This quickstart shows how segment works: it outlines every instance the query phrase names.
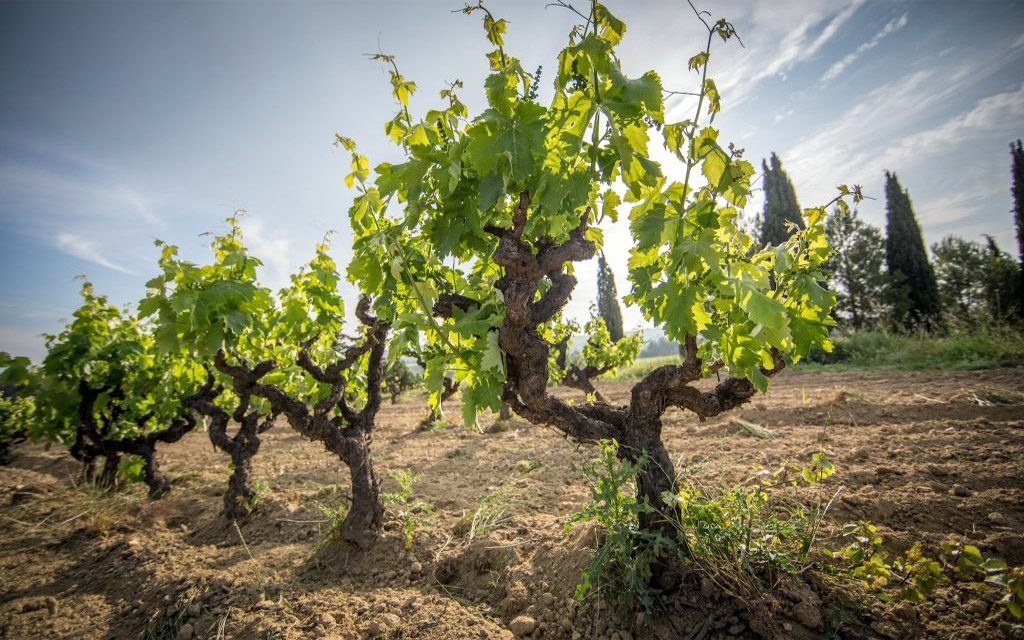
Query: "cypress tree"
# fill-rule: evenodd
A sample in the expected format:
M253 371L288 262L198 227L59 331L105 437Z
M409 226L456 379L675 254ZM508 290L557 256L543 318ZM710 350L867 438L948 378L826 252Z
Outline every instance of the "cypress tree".
M777 155L773 152L770 158L770 165L764 161L762 163L765 198L764 211L758 232L760 243L776 245L783 243L791 236L791 230L788 223L794 224L799 228L804 228L800 209L793 186Z
M894 323L896 327L910 329L920 326L928 330L936 328L939 322L940 302L936 279L925 249L922 233L914 215L908 193L901 187L895 174L886 172L887 221L886 234L886 265L891 281L891 291L894 295Z
M606 261L602 252L599 256L597 280L598 290L598 297L597 304L599 316L603 319L607 328L612 342L617 343L624 335L623 322L618 300L616 287L613 273Z
M1017 302L1018 314L1024 317L1024 152L1020 138L1010 145L1012 161L1012 192L1014 203L1014 214L1020 262L1020 277L1018 281Z

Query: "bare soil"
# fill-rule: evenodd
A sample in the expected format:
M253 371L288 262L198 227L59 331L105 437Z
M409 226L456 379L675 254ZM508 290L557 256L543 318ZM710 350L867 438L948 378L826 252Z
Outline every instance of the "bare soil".
M941 589L923 604L885 603L855 587L817 578L765 587L764 602L744 602L702 583L684 583L678 593L661 598L651 621L620 614L599 591L579 603L572 596L595 542L594 529L582 524L565 533L565 518L585 506L590 493L572 464L593 457L593 448L576 448L552 430L513 420L478 433L459 425L456 399L445 409L455 424L442 431L414 431L427 410L422 395L381 409L373 451L380 474L406 469L421 476L413 494L435 508L407 550L397 523L390 524L373 549L364 553L329 539L322 509L345 501L349 473L318 445L303 440L282 422L267 433L253 470L266 489L256 511L236 528L220 516L229 460L212 448L204 432L157 451L163 469L175 486L166 498L149 502L141 485L107 496L78 483L78 465L60 448L22 447L12 465L0 469L0 638L511 638L527 633L534 638L745 638L749 637L954 638L1024 638L1024 628L1001 615L969 585ZM823 444L833 451L838 473L828 481L831 492L844 487L829 516L829 528L864 519L876 523L891 552L902 552L917 540L930 549L947 540L967 542L1014 565L1024 564L1024 368L971 372L785 372L768 393L741 410L705 423L679 411L666 416L665 441L680 470L710 486L730 486L756 471L789 461L806 463ZM780 437L761 440L732 425L734 416L765 426ZM473 515L488 494L497 529L481 516L474 537L469 535ZM626 400L630 383L597 384L612 403Z

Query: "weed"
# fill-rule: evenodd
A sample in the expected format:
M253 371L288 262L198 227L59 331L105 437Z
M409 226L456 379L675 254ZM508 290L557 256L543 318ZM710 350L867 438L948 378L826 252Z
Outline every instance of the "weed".
M243 505L246 511L246 515L250 515L255 511L259 504L269 492L269 484L263 480L257 480L252 483L251 489L252 493L250 499L239 498Z
M999 391L991 391L973 392L971 395L971 401L976 404L983 406L987 406L1003 404L1024 404L1024 393L1020 392L1005 390Z
M441 433L446 432L451 423L447 419L442 418L438 419L425 421L420 425L419 430L427 432L432 432Z
M913 602L921 602L941 584L964 582L971 583L994 605L1017 620L1024 618L1024 567L1009 567L1004 561L994 558L984 558L977 547L950 541L942 544L935 558L928 557L923 551L921 543L917 541L903 556L889 557L875 526L867 522L846 525L841 532L840 537L851 542L837 552L828 553L839 563L843 575L876 590L880 600L893 601L892 589L903 599Z
M239 526L236 520L232 520L233 525L247 554L252 562L252 571L257 581L264 600L268 599L268 595L266 585L260 572L259 567L246 542Z
M420 479L420 475L414 475L407 470L401 470L390 474L392 478L399 485L399 491L392 493L383 493L383 499L401 525L406 549L412 549L414 542L414 535L415 529L431 523L422 517L433 513L432 507L425 501L412 498L412 487Z
M317 507L325 519L320 530L321 532L320 538L314 547L314 551L318 551L330 545L335 543L341 539L342 526L350 507L350 503L339 500L333 506L319 502L315 503Z
M784 465L774 472L762 471L755 473L743 483L724 490L707 490L694 477L681 483L675 496L665 496L669 503L677 509L679 534L689 550L689 561L716 584L729 592L745 597L762 588L763 579L778 571L794 574L814 568L811 552L817 540L820 525L838 493L820 493L811 505L778 493L802 484L817 485L836 472L825 449L813 454L810 466Z
M1014 365L1024 361L1024 333L1009 327L994 326L978 330L954 332L941 336L922 334L898 334L876 331L865 331L833 337L834 348L830 354L818 349L813 349L800 368L810 368L821 365L837 365L852 368L915 370L928 369L959 370L989 368Z
M652 566L663 559L692 566L723 590L751 601L769 584L772 572L796 574L818 566L812 556L822 520L839 492L822 493L810 507L792 498L772 497L777 491L803 484L817 485L836 472L825 449L816 453L808 466L784 465L774 472L757 472L743 483L726 490L707 490L694 477L680 482L677 492L664 495L666 517L676 526L675 539L637 527L640 514L652 513L655 507L632 498L635 479L646 463L645 457L633 462L618 460L615 442L602 442L601 456L581 468L591 485L591 502L584 510L572 516L567 527L582 520L594 520L598 528L600 544L577 589L576 598L581 598L600 580L627 610L638 605L650 614L657 591L650 584Z
M26 533L51 536L59 540L66 540L79 533L100 536L116 531L134 531L138 523L137 516L143 499L138 492L114 492L89 482L82 482L67 489L51 491L41 485L25 487L12 496L12 516L5 518L10 522L25 529Z
M526 474L541 467L542 465L541 461L530 459L516 461L516 468L519 473Z
M752 436L763 439L770 439L777 438L778 435L760 425L738 418L733 418L731 422L733 425Z
M454 531L455 535L467 537L470 541L479 536L484 536L509 524L512 519L512 512L526 504L519 493L504 487L500 487L489 492L475 504L474 508L463 516L456 525Z
M597 525L599 544L591 563L583 572L582 579L575 592L575 597L580 601L594 586L601 586L618 595L619 604L627 611L640 605L648 615L652 611L657 590L650 584L652 566L664 552L666 547L674 547L674 542L656 534L639 528L638 523L640 514L653 512L653 508L645 502L637 502L632 487L647 461L645 455L635 462L619 460L617 456L618 444L614 440L600 442L600 456L595 460L583 463L579 469L590 483L591 502L581 511L571 516L565 527L567 532L575 522L593 520Z
M139 640L172 640L176 638L180 630L191 616L189 610L192 605L200 602L200 594L193 587L180 594L175 601L175 605L170 609L173 613L166 612L149 620L139 636ZM202 607L204 611L208 611L208 607Z
M600 380L611 381L628 381L641 379L655 369L661 366L671 364L673 365L681 363L681 356L675 355L643 358L639 358L630 365L621 367L599 377Z

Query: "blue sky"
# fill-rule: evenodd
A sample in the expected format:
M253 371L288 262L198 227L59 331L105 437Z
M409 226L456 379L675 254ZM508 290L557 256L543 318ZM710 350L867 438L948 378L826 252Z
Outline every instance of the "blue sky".
M133 303L144 295L144 282L155 273L154 237L181 245L185 256L205 259L203 231L223 229L222 220L236 209L248 210L243 224L250 246L266 263L262 276L268 286L281 286L328 230L337 230L333 253L342 265L348 260L346 156L331 146L335 131L355 138L373 163L398 157L382 130L394 109L385 72L364 55L380 50L396 55L401 72L420 86L411 106L420 113L434 104L446 81L462 78L471 112L481 107L486 48L479 19L457 13L461 2L307 2L3 2L0 9L0 349L41 358L43 332L56 332L77 304L77 274L85 274L116 303ZM813 0L742 2L705 2L714 15L732 19L744 43L715 44L711 69L723 96L723 112L716 121L725 139L734 141L756 165L773 150L780 155L804 207L829 200L838 183L860 183L877 200L864 202L859 211L872 224L884 224L883 171L896 171L911 197L929 245L952 233L974 240L991 233L1005 250L1017 254L1011 211L1008 144L1024 134L1024 3L995 1L883 0L840 2ZM690 90L696 81L684 64L702 45L701 29L685 2L609 2L610 9L630 25L620 54L630 76L654 68L669 89ZM573 20L569 13L531 0L488 3L494 12L510 21L506 47L529 68L551 68ZM595 294L595 264L584 264L569 313L582 321ZM624 295L628 231L620 221L605 247ZM693 104L679 97L669 101L669 117L687 118ZM639 312L626 309L627 324L640 325ZM763 203L755 196L748 210L759 211Z

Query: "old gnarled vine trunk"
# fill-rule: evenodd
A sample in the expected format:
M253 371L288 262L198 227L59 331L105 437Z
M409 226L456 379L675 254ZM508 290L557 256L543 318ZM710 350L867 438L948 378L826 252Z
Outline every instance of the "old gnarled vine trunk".
M264 362L252 368L243 365L233 366L227 363L225 351L219 350L215 359L216 368L232 379L232 387L239 400L232 415L211 401L223 390L219 385L211 398L198 400L190 405L199 413L211 419L208 432L212 445L230 456L233 469L224 498L224 514L230 521L247 517L255 506L256 497L252 482L252 459L259 450L261 443L260 435L269 429L273 424L276 414L264 416L258 411L250 409L254 385L275 367L274 362ZM232 417L239 427L233 436L229 436L227 430L229 421ZM214 377L208 370L207 386L214 387Z
M356 314L365 327L363 342L347 349L341 359L324 368L314 364L305 346L300 352L298 363L314 380L331 387L330 393L310 408L306 403L291 397L278 387L264 384L254 384L253 393L269 400L275 412L285 416L290 426L307 439L321 442L328 451L336 455L349 468L352 492L352 504L341 526L341 538L364 549L374 545L385 514L379 479L374 469L371 452L372 436L376 416L382 402L383 361L389 324L370 315L370 299L364 296L358 303ZM366 353L366 402L359 412L349 406L345 396L347 381L346 375Z
M566 264L593 258L596 246L585 237L590 211L584 211L579 224L561 244L544 238L532 245L522 239L530 204L530 193L523 191L514 212L512 229L490 226L485 229L499 239L492 258L505 272L495 285L503 294L507 312L499 333L499 343L506 356L506 384L502 399L517 413L535 424L549 424L579 442L618 441L618 457L635 461L645 456L648 463L637 480L637 493L656 510L641 517L640 526L675 537L677 524L675 506L664 504L662 494L676 491L676 471L662 440L662 415L670 406L690 410L702 419L731 409L749 400L756 392L750 381L729 376L710 391L702 392L691 385L707 373L720 370L721 362L705 367L697 355L696 337L686 336L683 364L659 367L634 386L628 406L616 406L601 400L571 405L547 393L548 359L553 347L542 336L538 328L561 311L575 287L576 279L565 271ZM476 302L460 296L442 296L435 307L437 315L451 316L453 306L467 308ZM778 372L783 364L777 352L773 352L774 368L761 370L768 377ZM546 280L548 286L541 296L542 282Z
M75 443L71 447L71 455L84 463L86 479L104 488L113 488L117 483L118 468L122 455L132 455L140 457L143 461L144 481L147 485L150 499L157 499L167 494L171 488L171 483L160 470L156 457L156 447L158 443L174 443L196 427L197 422L190 410L174 420L164 429L147 433L147 425L151 417L143 416L138 422L140 435L128 438L116 439L108 437L111 426L124 416L125 410L119 401L122 397L118 389L108 390L92 388L84 379L78 384L79 398L79 429ZM111 403L103 425L97 421L96 403L105 392L116 401ZM211 396L212 388L207 384L196 393L183 399L181 404L187 409L194 403ZM94 476L97 457L105 457L104 467L99 476Z

